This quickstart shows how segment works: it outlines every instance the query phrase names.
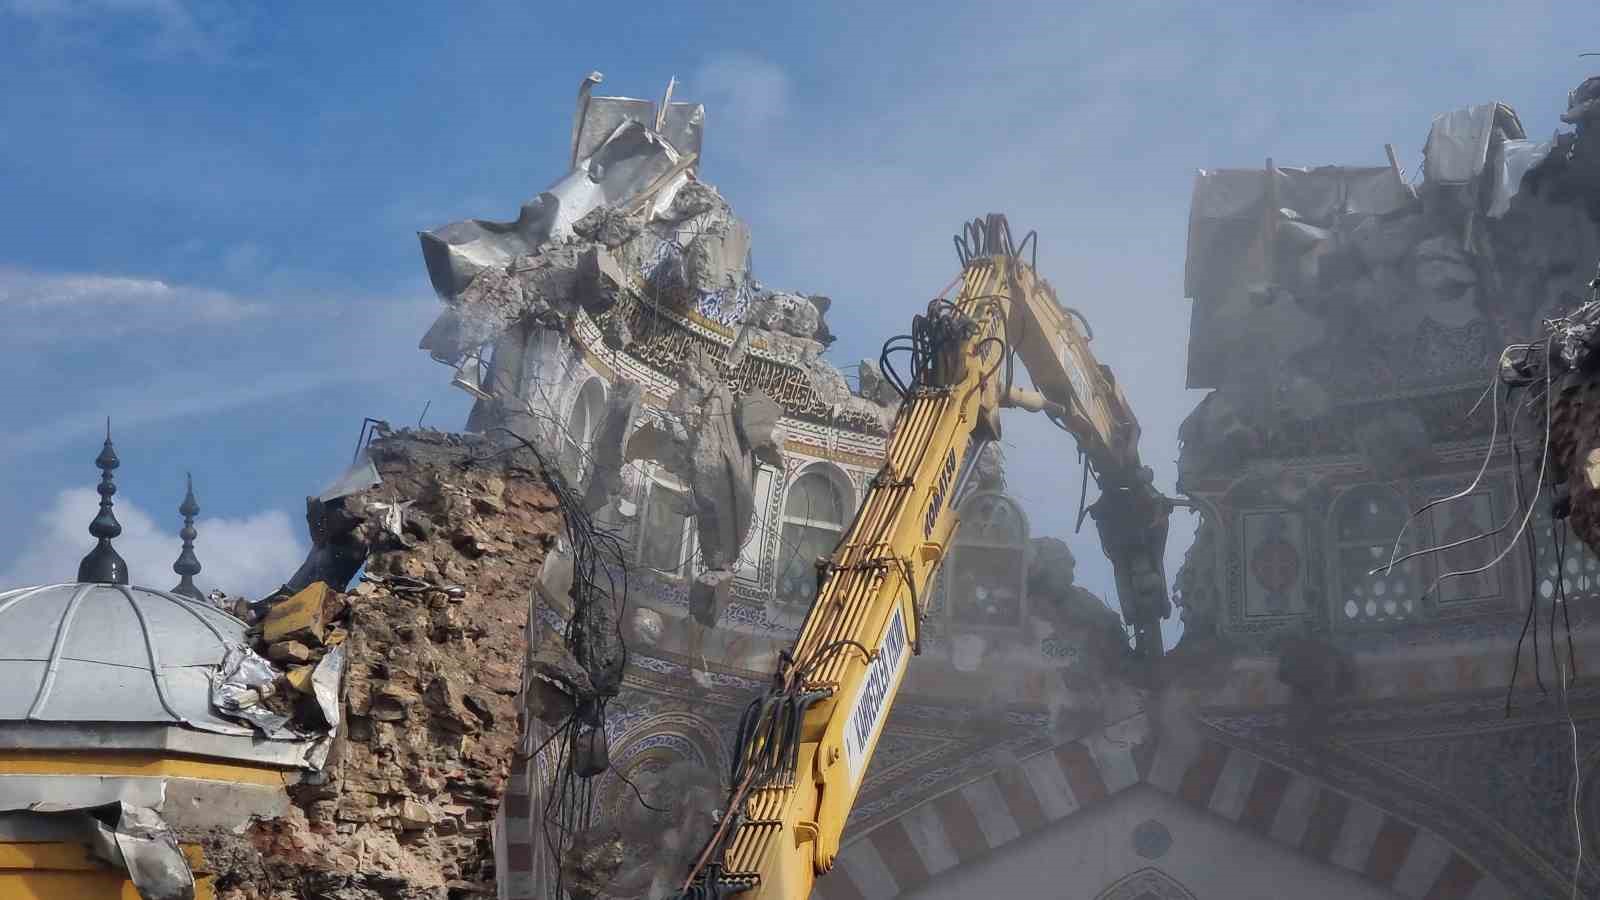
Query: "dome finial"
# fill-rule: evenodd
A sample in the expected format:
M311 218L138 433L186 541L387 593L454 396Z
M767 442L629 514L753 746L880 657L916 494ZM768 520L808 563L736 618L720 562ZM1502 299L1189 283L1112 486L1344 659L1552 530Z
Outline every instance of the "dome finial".
M112 473L120 464L111 440L110 421L108 416L106 438L102 449L95 462L102 471L101 481L97 488L101 498L99 512L89 526L89 533L97 539L97 544L80 563L77 581L81 583L129 584L127 565L111 545L111 540L121 534L122 530L112 511L112 496L117 492Z
M179 584L173 589L172 593L183 595L202 602L205 598L191 579L203 569L194 551L194 540L197 536L197 532L193 526L194 518L200 510L193 491L192 474L186 473L187 488L185 497L178 510L184 518L184 524L180 532L183 543L180 555L173 565L173 570L181 576Z

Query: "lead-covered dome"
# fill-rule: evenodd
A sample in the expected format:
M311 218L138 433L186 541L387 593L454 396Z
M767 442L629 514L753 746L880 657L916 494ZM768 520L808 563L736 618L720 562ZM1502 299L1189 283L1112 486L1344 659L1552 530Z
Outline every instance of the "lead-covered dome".
M250 727L221 718L210 704L211 678L231 647L246 644L246 624L212 606L170 593L135 586L73 582L0 592L0 722L182 725L225 734L250 735Z

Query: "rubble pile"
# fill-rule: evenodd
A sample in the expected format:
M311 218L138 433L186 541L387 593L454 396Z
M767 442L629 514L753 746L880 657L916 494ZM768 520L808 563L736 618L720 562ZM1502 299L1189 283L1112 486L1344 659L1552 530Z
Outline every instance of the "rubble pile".
M518 712L531 593L563 518L533 454L495 446L485 438L409 431L380 438L367 450L380 482L336 501L337 514L354 523L346 533L371 548L357 583L318 581L291 593L287 587L255 609L259 652L287 668L283 678L290 697L304 690L319 660L340 652L348 658L343 721L323 776L290 788L293 805L288 817L253 824L243 844L231 836L211 836L206 842L220 863L219 898L399 898L414 900L495 894L491 828L522 733Z
M1303 490L1270 470L1278 461L1348 457L1378 481L1410 479L1439 468L1445 449L1483 443L1493 427L1488 403L1474 405L1491 380L1504 347L1542 339L1547 321L1565 316L1582 304L1582 277L1600 256L1600 149L1593 130L1600 119L1600 79L1591 79L1572 92L1563 121L1575 127L1544 141L1528 136L1510 106L1489 103L1437 115L1428 132L1420 178L1407 177L1390 147L1388 166L1204 170L1197 178L1191 212L1185 293L1193 300L1189 387L1214 389L1181 426L1180 491L1237 479L1242 489L1271 495L1277 506L1321 517L1326 493ZM1578 485L1589 449L1597 444L1587 410L1574 408L1562 420L1574 424L1566 476ZM1214 621L1220 610L1192 610L1191 622ZM1204 591L1185 591L1185 603L1216 601Z
M726 799L725 788L715 772L703 766L680 760L671 762L639 766L629 775L639 793L628 792L615 807L596 817L596 825L578 834L562 861L563 889L575 900L593 900L597 897L663 897L672 895L708 833L715 829L718 811Z

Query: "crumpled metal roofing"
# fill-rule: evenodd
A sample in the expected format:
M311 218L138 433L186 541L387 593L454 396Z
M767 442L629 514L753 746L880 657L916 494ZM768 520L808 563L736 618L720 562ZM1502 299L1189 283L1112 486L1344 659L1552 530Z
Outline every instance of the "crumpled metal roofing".
M217 716L209 701L212 674L231 646L247 643L245 623L213 607L171 593L133 586L76 583L51 585L0 592L0 722L184 725L221 734L251 735L251 728Z

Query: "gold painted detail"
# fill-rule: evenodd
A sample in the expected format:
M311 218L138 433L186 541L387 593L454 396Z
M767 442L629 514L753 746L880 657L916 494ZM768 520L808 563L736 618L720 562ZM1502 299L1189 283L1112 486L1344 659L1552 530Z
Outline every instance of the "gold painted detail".
M760 390L780 404L787 416L855 432L879 435L885 433L878 418L865 413L832 406L817 395L809 375L802 368L747 352L735 367L728 364L732 341L723 342L701 333L679 317L630 297L625 297L594 321L603 334L617 329L632 336L622 351L667 378L673 378L681 365L697 351L713 361L724 375L729 389L737 394Z
M96 751L0 752L0 775L173 777L279 787L287 785L283 771L275 768L175 757L166 757L144 754Z
M0 898L7 900L140 900L139 894L125 874L94 858L84 844L61 842L0 842ZM199 845L183 844L180 848L195 876L195 900L214 900L215 892L212 877Z

